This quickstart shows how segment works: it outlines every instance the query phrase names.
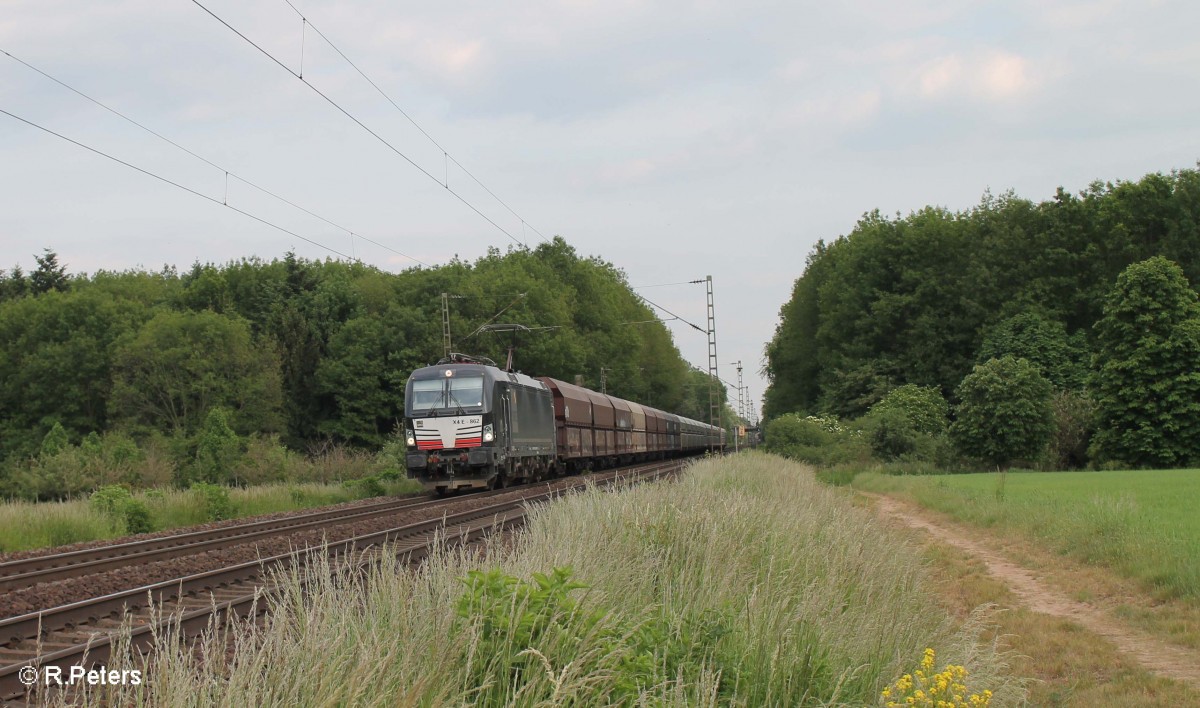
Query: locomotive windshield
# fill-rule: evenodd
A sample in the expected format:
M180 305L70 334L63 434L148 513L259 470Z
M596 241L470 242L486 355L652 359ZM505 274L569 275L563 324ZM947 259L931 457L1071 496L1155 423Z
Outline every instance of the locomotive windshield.
M459 376L461 377L418 380L413 380L409 403L410 413L445 411L455 412L481 408L483 404L484 383L482 376Z

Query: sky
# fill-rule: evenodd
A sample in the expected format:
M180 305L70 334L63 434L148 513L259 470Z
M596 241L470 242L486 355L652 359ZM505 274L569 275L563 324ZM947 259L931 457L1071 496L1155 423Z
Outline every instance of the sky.
M390 272L482 256L489 249L561 235L580 252L613 262L652 301L704 329L707 299L702 285L668 285L712 276L720 376L736 384L738 360L756 407L764 391L763 349L815 242L848 234L866 211L905 215L928 205L970 210L987 191L1040 200L1099 181L1136 180L1148 173L1195 167L1200 156L1200 4L1180 2L921 1L909 2L641 2L637 0L407 3L377 0L108 0L4 0L0 9L0 109L172 181L176 187L0 113L0 267L33 268L33 255L52 247L72 273L147 268L296 253L307 258L352 256ZM707 337L681 321L668 322L684 358L706 369ZM20 59L204 158L182 151L30 69ZM290 200L321 219L275 200L246 182Z

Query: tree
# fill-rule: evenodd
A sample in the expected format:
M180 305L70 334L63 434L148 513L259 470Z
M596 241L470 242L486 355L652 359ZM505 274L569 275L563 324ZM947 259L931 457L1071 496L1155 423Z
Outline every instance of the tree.
M107 406L112 383L110 351L113 341L136 325L136 318L144 315L140 307L98 290L79 288L65 293L52 291L39 296L0 302L0 456L35 454L42 437L58 421L75 440L88 432L108 429Z
M824 387L825 391L820 401L820 407L823 411L845 419L857 418L864 414L880 401L896 384L894 377L886 371L886 366L876 361L869 361L852 370L848 371L836 370L830 373Z
M1200 462L1200 372L1196 369L1200 356L1200 303L1179 266L1162 257L1155 257L1129 266L1119 277L1105 305L1103 318L1095 325L1098 343L1092 380L1098 412L1098 428L1092 443L1095 456L1102 460L1117 461L1137 466L1159 467Z
M1112 281L1130 264L1159 254L1178 262L1194 284L1200 276L1200 169L1148 175L1136 182L1094 183L1077 197L1059 189L1052 199L1036 204L1013 195L985 196L974 209L955 213L929 206L905 216L886 217L875 211L865 214L849 234L816 244L782 311L780 323L767 349L767 415L825 410L856 417L871 403L876 380L937 386L948 395L978 362L1009 353L1033 360L1058 387L1077 389L1095 341L1089 341Z
M23 271L19 265L16 265L7 274L0 270L0 301L22 298L27 293L29 285Z
M58 454L68 447L70 444L67 433L60 423L55 422L53 426L43 439L39 455L41 457L50 457Z
M222 406L230 410L230 426L243 434L251 432L277 432L281 426L281 397L277 356L269 343L255 342L246 320L206 311L197 313L162 311L115 346L113 384L110 406L114 418L132 428L164 431L189 436L195 433L211 407Z
M42 294L51 290L66 291L69 284L66 272L66 266L58 264L58 255L48 247L42 256L34 256L38 266L30 275L30 284L33 294Z
M351 320L331 338L328 356L323 358L315 373L316 393L333 400L332 413L319 424L319 432L356 445L379 446L403 417L404 390L408 375L416 368L425 364L420 351L413 349L413 343L421 341L418 332L429 327L410 309L395 305L384 315L367 315Z
M1027 360L1007 355L976 366L964 379L956 391L960 402L955 408L956 421L950 427L951 436L961 453L997 467L1006 467L1016 460L1032 460L1042 452L1054 429L1054 420L1051 405L1052 386L1040 373L1037 366Z
M1076 390L1082 388L1087 375L1087 369L1083 363L1084 349L1079 338L1069 336L1061 322L1049 319L1036 312L1025 312L1004 320L994 327L985 338L977 358L981 362L1009 354L1026 359L1038 366L1044 376L1058 389Z

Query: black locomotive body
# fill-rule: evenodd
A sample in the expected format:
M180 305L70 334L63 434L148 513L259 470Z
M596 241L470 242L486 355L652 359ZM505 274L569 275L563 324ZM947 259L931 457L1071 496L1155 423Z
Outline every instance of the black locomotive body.
M555 423L551 394L543 383L525 375L503 371L493 365L474 363L445 363L413 371L406 387L405 408L408 475L421 481L426 488L444 493L451 490L504 486L511 483L537 480L556 473Z

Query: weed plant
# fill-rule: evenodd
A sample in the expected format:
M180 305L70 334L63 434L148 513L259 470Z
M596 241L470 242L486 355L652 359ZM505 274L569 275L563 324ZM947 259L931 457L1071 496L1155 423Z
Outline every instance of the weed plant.
M970 672L972 691L992 691L992 706L1014 705L1022 700L1022 686L1004 674L1004 657L981 637L981 615L957 629L932 599L918 554L873 518L815 480L809 469L763 454L699 462L678 482L639 486L614 493L592 489L534 509L531 523L512 537L484 548L437 552L415 571L386 555L367 572L331 571L327 557L318 556L308 570L288 574L264 626L242 625L225 636L210 635L201 650L162 643L141 686L96 688L82 703L187 705L549 705L812 706L881 704L883 690L919 667L930 647L945 661ZM111 669L134 659L110 660Z

